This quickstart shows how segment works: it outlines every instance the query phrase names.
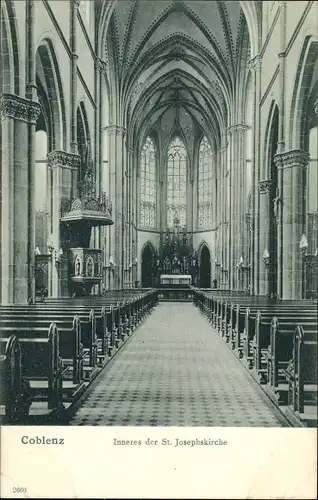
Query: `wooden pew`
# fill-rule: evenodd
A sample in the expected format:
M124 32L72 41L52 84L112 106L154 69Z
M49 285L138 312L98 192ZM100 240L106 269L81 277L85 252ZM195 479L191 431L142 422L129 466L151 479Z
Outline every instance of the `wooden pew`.
M21 421L28 416L30 407L32 400L29 383L23 377L22 373L21 350L21 346L19 341L15 335L12 335L8 338L0 338L0 404L5 406L5 420L9 423L15 423Z
M296 320L300 310L310 313L314 312L315 308L310 304L304 304L300 301L291 302L287 301L283 301L281 302L271 303L261 302L249 305L245 304L238 304L236 310L236 315L234 333L234 344L239 357L244 357L247 361L250 368L253 368L255 359L254 354L255 343L259 345L257 340L255 340L257 315L259 311L262 313L264 321L266 316L271 322L272 317L277 313L280 314L282 313L289 314Z
M51 323L48 330L47 338L20 338L22 371L24 378L29 381L31 389L32 401L46 401L49 410L58 410L64 407L62 402L63 388L63 378L69 367L63 365L60 355L59 348L59 337L58 330L55 324Z
M37 304L26 308L22 306L11 306L0 309L3 318L6 318L8 323L13 319L22 321L26 317L35 319L39 321L55 321L59 327L63 327L63 321L69 328L75 314L79 317L81 325L81 339L84 349L89 350L89 366L93 368L102 363L102 359L107 355L107 344L109 335L107 329L107 320L106 315L111 314L111 310L107 311L105 307L98 306L94 307L76 305L66 302L59 304Z
M293 341L293 351L292 358L289 363L286 370L284 370L284 374L288 383L288 404L292 411L296 413L299 417L304 417L305 408L310 407L315 407L316 411L316 421L317 419L317 339L308 338L302 325L297 325L294 332Z
M282 402L284 402L282 398L283 395L281 390L279 390L279 383L285 380L284 373L293 355L293 346L295 327L295 322L291 321L289 317L281 318L283 317L277 318L276 316L271 320L270 331L270 345L267 354L267 361L268 383L273 392L278 394L278 396ZM315 341L317 340L317 317L299 317L299 323L301 323L306 336L306 340Z
M82 382L83 378L83 370L84 356L81 335L81 326L79 316L69 317L66 321L62 319L56 318L59 328L59 350L62 358L67 365L72 367L72 372L73 384L76 386ZM25 338L35 339L36 338L43 339L47 338L49 325L50 325L53 315L47 314L44 319L37 318L34 311L29 314L25 312L21 319L16 320L17 315L13 314L8 316L1 310L0 329L0 337L5 338L13 334L17 336L20 341ZM14 307L11 307L12 311L14 311Z

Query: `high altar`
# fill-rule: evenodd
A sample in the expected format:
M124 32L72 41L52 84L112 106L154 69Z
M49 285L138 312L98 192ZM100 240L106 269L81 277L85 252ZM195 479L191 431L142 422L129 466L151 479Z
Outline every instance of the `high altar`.
M180 286L184 286L184 285L188 286L192 284L192 279L191 275L179 275L173 274L175 275L161 275L160 278L160 285L163 286L167 285L168 286L176 286L174 285Z
M159 255L157 261L158 284L162 298L168 299L189 300L191 296L190 286L196 284L198 268L197 256L193 250L192 239L192 234L180 227L178 217L175 217L175 223L173 228L169 229L161 235L161 241Z

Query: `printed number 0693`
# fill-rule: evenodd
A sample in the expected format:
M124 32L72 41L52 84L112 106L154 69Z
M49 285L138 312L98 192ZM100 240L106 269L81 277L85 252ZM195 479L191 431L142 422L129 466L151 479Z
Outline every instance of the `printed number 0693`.
M27 491L27 489L23 487L13 487L13 493L26 493Z

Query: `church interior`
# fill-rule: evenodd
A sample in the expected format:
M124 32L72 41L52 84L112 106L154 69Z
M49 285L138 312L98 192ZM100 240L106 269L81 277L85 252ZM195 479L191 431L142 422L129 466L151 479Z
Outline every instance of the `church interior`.
M1 376L0 419L4 424L137 425L311 427L317 425L317 258L318 238L317 177L318 155L318 5L311 1L142 0L2 0L1 5L1 111L0 372Z

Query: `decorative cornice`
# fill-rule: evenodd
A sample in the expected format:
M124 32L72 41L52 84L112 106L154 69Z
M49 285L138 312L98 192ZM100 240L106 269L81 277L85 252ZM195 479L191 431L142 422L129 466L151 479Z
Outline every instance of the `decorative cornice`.
M95 61L95 67L97 71L97 72L102 73L106 73L108 65L107 62L102 60L103 59L97 58Z
M301 149L296 149L276 154L274 157L274 161L278 168L282 169L296 167L306 167L309 161L309 154Z
M36 123L37 120L41 112L41 107L39 103L13 94L2 94L1 101L1 114L5 117L11 117L15 119L24 121L30 123Z
M261 181L260 180L258 184L259 194L267 194L271 193L273 185L273 181L269 179Z
M118 125L111 125L104 128L108 134L109 135L120 135L124 136L126 134L127 130L126 128Z
M57 167L63 167L73 169L78 169L80 166L80 156L75 154L70 153L63 151L53 151L47 155L48 161L48 167L52 168Z

